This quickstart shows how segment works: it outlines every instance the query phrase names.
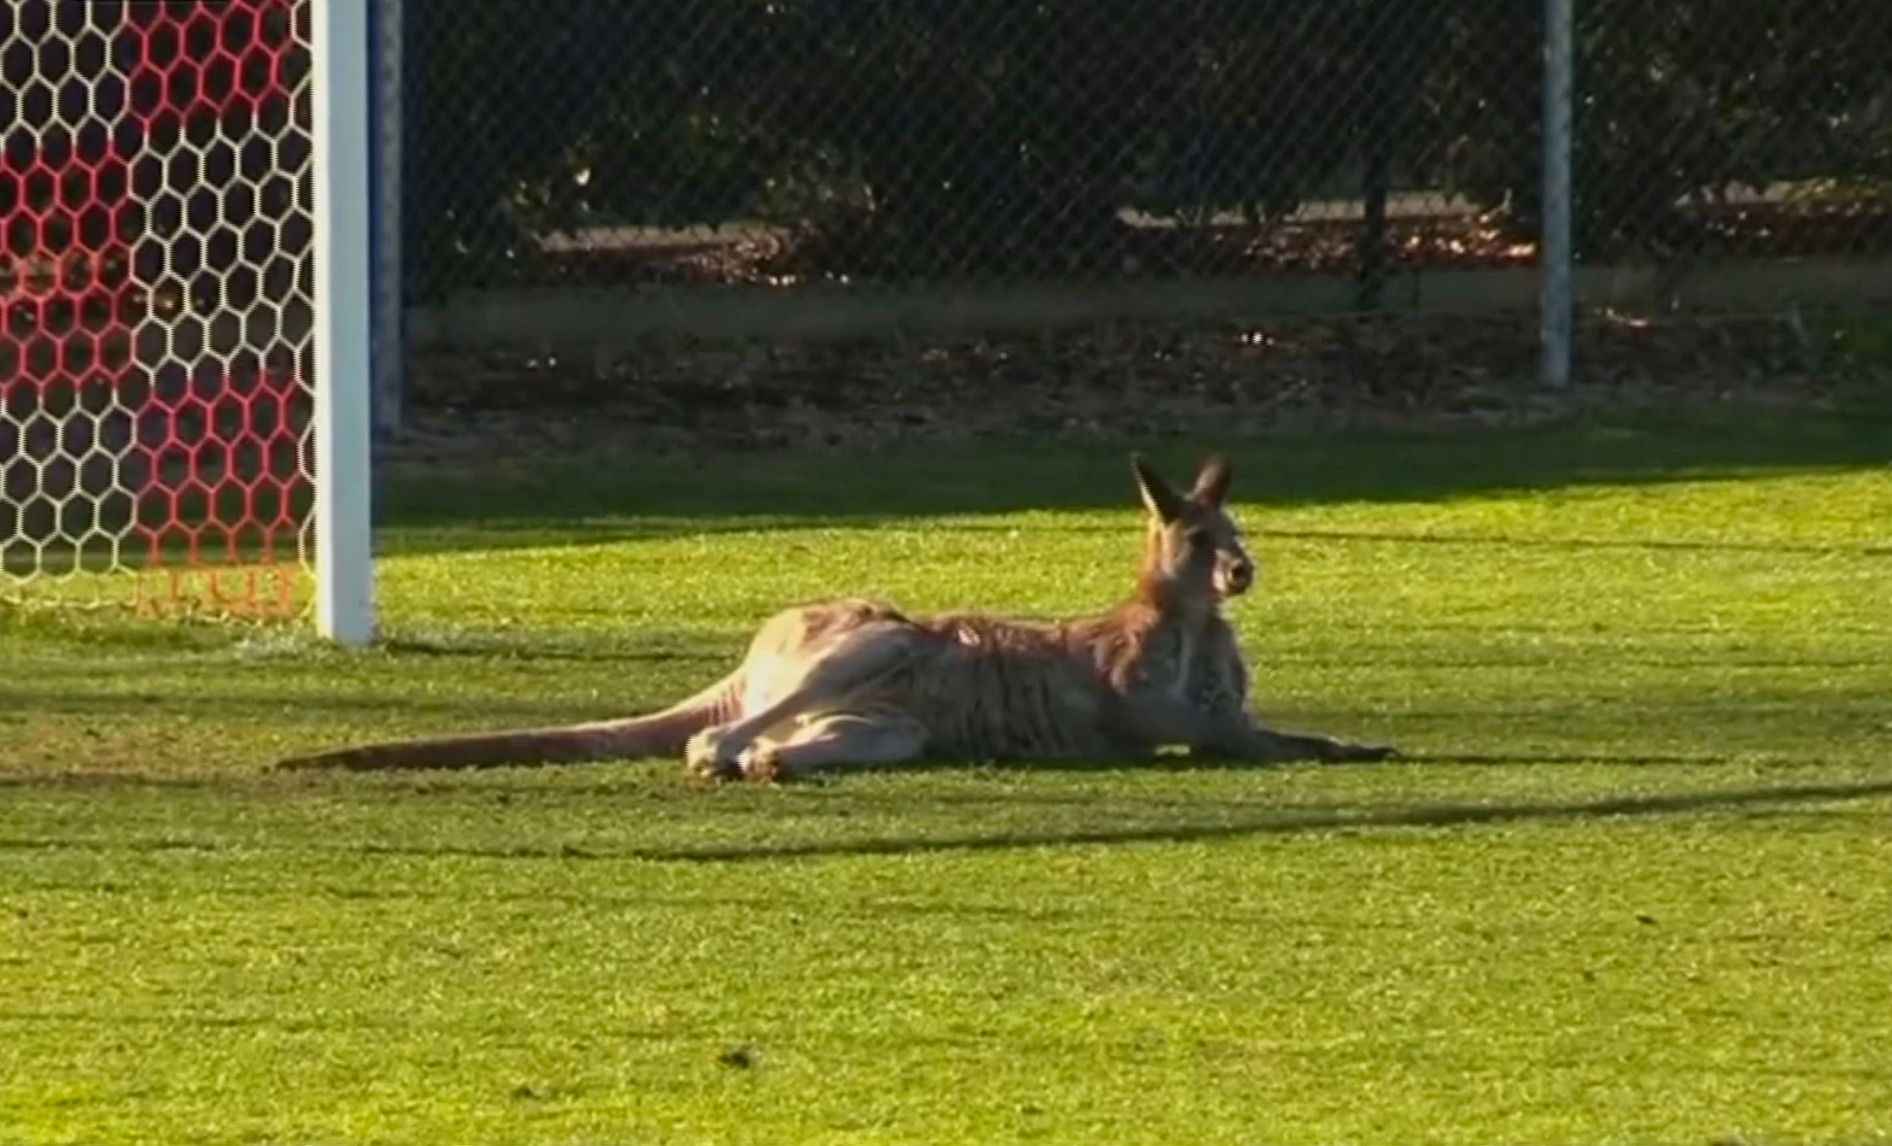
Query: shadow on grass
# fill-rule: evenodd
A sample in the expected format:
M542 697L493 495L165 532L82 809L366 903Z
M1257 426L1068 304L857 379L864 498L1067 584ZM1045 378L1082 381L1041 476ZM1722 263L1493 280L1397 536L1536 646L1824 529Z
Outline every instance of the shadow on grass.
M389 691L361 691L316 693L285 689L264 689L236 694L194 692L180 687L169 691L84 693L55 689L0 688L0 711L35 716L111 718L156 713L214 720L253 718L279 723L289 714L317 722L352 716L457 717L463 722L474 712L484 724L549 724L606 718L638 710L635 698L621 706L591 702L582 709L578 704L483 695L478 698L441 697ZM653 700L642 707L655 709L663 705Z
M629 858L693 862L736 863L787 859L987 851L1070 846L1198 842L1251 837L1412 828L1451 828L1513 822L1557 822L1617 818L1649 818L1741 809L1761 805L1857 800L1892 795L1892 780L1809 784L1559 802L1410 805L1379 809L1278 813L1228 823L1142 825L1112 828L993 832L923 838L894 837L845 841L803 841L594 852L567 847L556 854L585 859Z
M1403 545L1415 544L1581 552L1611 550L1682 552L1791 554L1815 556L1892 556L1892 545L1857 545L1801 543L1774 541L1741 542L1648 538L1557 538L1518 536L1498 533L1462 536L1386 531L1326 530L1258 530L1273 538L1297 540L1361 542L1381 542Z
M1411 804L1382 807L1352 805L1314 809L1279 810L1210 823L1175 822L1030 830L1004 830L923 836L907 835L844 839L765 841L751 843L612 848L572 845L469 846L366 843L283 847L284 852L396 857L501 860L619 860L722 864L741 864L787 860L986 852L1059 847L1187 843L1328 833L1357 833L1411 829L1448 829L1510 823L1548 824L1616 819L1625 821L1863 800L1892 796L1892 779L1737 788L1578 800ZM140 840L0 837L0 851L45 851L218 852L239 846L249 852L268 845L170 838Z
M512 480L485 473L405 479L385 490L380 507L389 552L419 553L584 543L747 530L857 526L918 517L1047 509L1134 509L1126 452L1139 445L1178 480L1210 449L1226 449L1238 464L1237 498L1276 507L1342 501L1415 501L1587 483L1638 483L1774 472L1841 470L1892 463L1892 415L1721 416L1634 424L1600 423L1445 434L1356 433L1225 442L1170 440L1122 444L984 444L975 450L920 446L881 456L841 457L792 453L734 455L696 464L683 460L629 461L617 466L573 459L550 461Z

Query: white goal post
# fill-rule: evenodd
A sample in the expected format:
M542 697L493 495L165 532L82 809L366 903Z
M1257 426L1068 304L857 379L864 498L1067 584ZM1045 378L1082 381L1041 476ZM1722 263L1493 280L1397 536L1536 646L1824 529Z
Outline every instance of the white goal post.
M370 57L371 0L308 0L313 6L312 41L314 276L315 608L318 631L326 637L351 646L371 642L375 632L372 538L373 331L374 299L372 275L374 227L370 204L370 127L374 106Z

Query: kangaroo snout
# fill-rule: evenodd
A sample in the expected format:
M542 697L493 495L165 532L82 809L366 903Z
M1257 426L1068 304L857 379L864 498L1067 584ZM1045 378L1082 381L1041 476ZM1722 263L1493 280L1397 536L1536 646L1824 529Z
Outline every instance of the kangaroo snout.
M1255 571L1252 561L1244 558L1227 561L1220 566L1218 571L1221 591L1228 596L1234 596L1246 592L1253 584Z

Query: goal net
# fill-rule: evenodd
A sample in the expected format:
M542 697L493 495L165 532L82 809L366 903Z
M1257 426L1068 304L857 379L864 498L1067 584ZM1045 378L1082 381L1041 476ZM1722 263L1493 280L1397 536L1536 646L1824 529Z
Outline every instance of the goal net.
M148 610L284 616L306 609L311 584L313 323L310 0L116 3L9 0L0 7L0 232L0 296L0 598L75 603L123 602Z

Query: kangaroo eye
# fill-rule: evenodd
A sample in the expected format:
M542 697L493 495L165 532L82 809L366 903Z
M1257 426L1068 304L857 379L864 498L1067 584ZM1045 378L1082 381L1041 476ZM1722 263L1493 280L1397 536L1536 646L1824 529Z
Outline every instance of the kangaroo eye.
M1214 539L1206 529L1195 529L1188 532L1187 539L1191 546L1199 549L1213 547Z

